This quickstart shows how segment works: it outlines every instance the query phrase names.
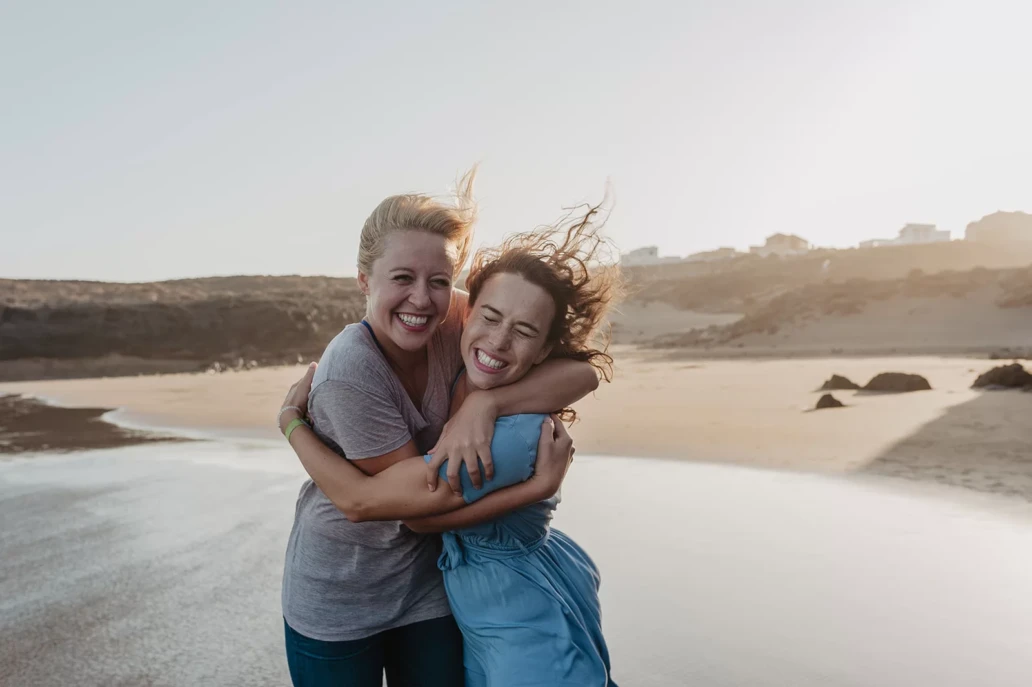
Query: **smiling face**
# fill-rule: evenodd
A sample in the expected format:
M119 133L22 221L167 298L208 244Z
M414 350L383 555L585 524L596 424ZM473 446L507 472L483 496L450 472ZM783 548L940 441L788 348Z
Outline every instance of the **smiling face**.
M373 264L369 274L360 271L358 279L360 289L368 297L366 318L370 323L383 344L387 345L386 339L403 351L413 352L425 347L436 329L447 316L451 301L453 272L456 259L456 246L443 237L422 231L396 230L387 237L383 253Z
M461 348L468 378L472 385L481 389L489 389L518 381L535 365L546 359L551 350L547 337L555 312L555 305L548 292L519 275L508 273L500 273L490 278L482 287L475 303L470 304L461 341Z

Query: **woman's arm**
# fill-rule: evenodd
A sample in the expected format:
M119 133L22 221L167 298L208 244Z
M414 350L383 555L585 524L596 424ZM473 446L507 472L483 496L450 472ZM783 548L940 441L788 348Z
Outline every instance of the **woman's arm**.
M493 519L503 514L550 497L558 490L572 457L572 442L560 421L548 420L543 427L537 455L537 470L529 480L491 493L467 507L464 498L444 489L432 493L424 488L423 458L417 457L402 458L373 476L367 475L325 445L311 429L301 424L292 431L289 441L309 475L331 502L353 522L408 519L419 519L451 513L458 509L469 512L451 520L427 521L428 525L413 527L415 531L446 531ZM391 454L403 455L415 449L414 443L410 442ZM284 425L298 415L284 412Z
M543 424L538 446L536 469L534 475L527 481L491 494L463 508L433 516L404 521L409 528L418 532L441 532L465 528L491 520L512 511L549 498L557 492L568 469L575 452L572 439L559 419L553 415L548 422Z
M289 442L309 475L334 505L353 521L426 516L447 511L466 504L462 498L451 493L442 498L426 489L423 459L411 438L400 447L384 455L363 459L362 470L330 448L306 425L299 425L290 433ZM284 430L291 421L302 417L301 409L306 409L317 365L312 363L303 377L291 387L285 399L279 418L280 430Z
M498 416L526 413L550 413L577 402L599 387L599 379L596 370L589 363L574 360L554 359L547 360L536 366L522 379L515 383L485 391L476 391L467 398L464 405L473 397L480 395L486 397L481 401Z
M453 418L447 423L435 447L429 451L433 458L426 468L426 480L430 491L436 490L440 465L448 460L447 477L453 492L461 493L459 470L464 463L476 487L480 485L480 472L478 460L483 463L485 478L493 478L493 463L490 450L495 421L499 416L523 413L550 413L572 404L597 389L599 382L595 369L587 362L559 359L547 360L534 368L521 380L512 384L485 391L475 391L468 396Z
M465 528L495 519L505 514L551 497L556 493L557 489L551 489L545 484L546 480L536 475L521 484L503 489L469 505L446 513L414 519L404 519L404 524L414 531L425 533L437 533ZM442 488L442 492L451 492Z
M464 498L447 490L433 492L424 488L423 460L412 441L387 454L372 459L385 466L374 474L368 475L324 444L307 425L298 425L290 434L289 441L309 475L330 501L352 521L389 520L424 517L447 512L465 506ZM560 440L544 441L545 435L553 436L552 419L544 423L538 450L538 474L526 483L490 494L481 500L489 505L481 506L477 512L483 511L485 519L548 497L558 489L568 463L564 451L572 452L572 439L569 448ZM280 412L279 422L281 431L302 414L295 408L304 408L316 367L313 363L302 379L290 388L283 407L296 409ZM519 488L515 495L504 493Z
M401 458L388 454L395 462L385 469L371 476L364 473L349 461L344 459L326 446L309 428L302 426L291 432L290 443L311 478L333 504L352 522L379 520L395 520L443 513L465 506L465 500L450 491L431 492L425 488L424 461L420 456L411 456L417 450L411 441L396 452Z

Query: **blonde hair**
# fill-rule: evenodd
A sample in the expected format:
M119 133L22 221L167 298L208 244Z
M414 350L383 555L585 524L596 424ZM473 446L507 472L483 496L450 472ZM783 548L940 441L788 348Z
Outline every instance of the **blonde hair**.
M473 194L477 166L474 166L457 181L453 205L448 205L425 194L405 194L391 196L383 200L366 220L361 231L358 259L358 267L361 272L370 274L374 262L384 254L387 238L396 231L405 230L421 231L440 236L456 245L457 254L453 277L459 274L469 255L472 245L477 209Z

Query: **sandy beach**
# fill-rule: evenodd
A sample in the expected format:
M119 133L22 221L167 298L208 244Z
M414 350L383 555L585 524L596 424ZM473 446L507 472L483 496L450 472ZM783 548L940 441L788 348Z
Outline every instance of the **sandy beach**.
M680 360L667 354L624 346L615 348L616 379L577 406L581 418L572 429L579 451L599 455L641 456L826 473L871 472L1032 499L1032 426L1026 420L1032 410L1032 394L1010 391L979 391L969 388L976 376L996 363L983 359L936 357L757 359L753 360ZM132 427L150 427L227 437L277 437L273 418L288 387L304 371L302 366L288 366L218 374L183 374L95 379L0 383L0 392L34 395L62 405L121 409L113 418ZM884 370L925 375L934 389L904 394L836 393L846 408L811 411L820 394L815 391L832 374L842 374L861 384Z

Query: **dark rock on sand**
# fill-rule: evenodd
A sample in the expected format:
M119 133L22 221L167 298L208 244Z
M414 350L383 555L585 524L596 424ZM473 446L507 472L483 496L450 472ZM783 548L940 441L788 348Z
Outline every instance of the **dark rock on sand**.
M977 378L972 386L976 388L998 387L1003 388L1021 388L1032 387L1032 375L1019 363L1012 364L996 367L984 373Z
M843 376L834 374L818 389L821 391L844 390L858 390L862 387Z
M837 408L844 407L844 404L836 399L832 394L824 394L818 401L815 407L816 410L831 408Z
M862 390L880 392L907 392L928 390L932 388L926 378L920 375L894 372L888 372L875 375Z

